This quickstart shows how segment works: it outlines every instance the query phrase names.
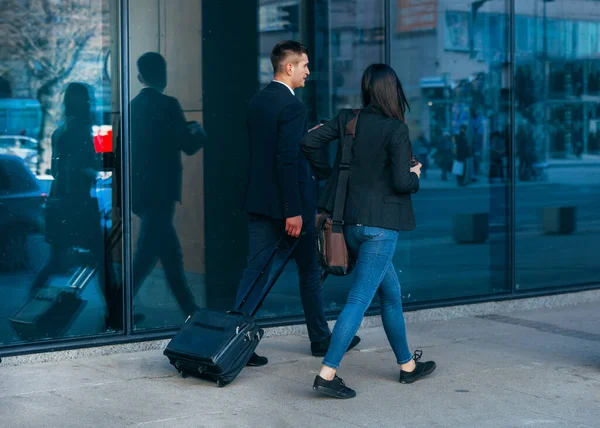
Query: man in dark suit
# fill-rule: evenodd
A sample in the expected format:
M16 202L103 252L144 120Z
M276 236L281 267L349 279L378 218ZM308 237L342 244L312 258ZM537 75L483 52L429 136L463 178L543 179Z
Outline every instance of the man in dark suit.
M159 53L150 52L141 56L137 62L139 80L145 87L131 102L132 209L141 219L140 233L133 262L133 276L134 296L139 290L145 277L150 274L159 259L162 263L168 283L179 305L186 316L194 313L197 308L194 297L188 287L184 269L181 247L173 222L177 202L181 202L182 171L181 152L193 156L205 143L206 135L198 122L187 122L181 107L177 99L163 94L167 81L166 61Z
M301 298L313 356L324 356L328 348L331 335L324 312L320 276L320 268L317 261L315 219L317 190L315 177L306 160L300 153L300 143L307 130L307 110L304 104L295 97L295 89L303 87L309 74L307 49L296 41L282 41L272 49L271 58L274 71L274 80L250 100L247 118L250 146L249 173L243 208L249 215L249 250L248 263L238 289L237 302L241 302L261 270L275 245L285 233L300 240L293 255L298 268ZM260 366L267 364L268 360L254 354L247 365ZM361 339L355 337L349 348L355 347Z

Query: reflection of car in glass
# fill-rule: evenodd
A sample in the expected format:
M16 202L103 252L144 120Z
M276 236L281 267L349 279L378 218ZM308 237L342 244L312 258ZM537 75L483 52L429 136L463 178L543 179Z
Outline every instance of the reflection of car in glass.
M0 270L14 270L27 267L27 239L30 234L42 233L44 228L43 209L46 198L33 174L29 171L20 157L7 155L0 155Z
M36 173L38 160L38 148L39 144L37 139L25 136L13 135L0 135L0 155L13 155L21 158L29 170L34 174Z

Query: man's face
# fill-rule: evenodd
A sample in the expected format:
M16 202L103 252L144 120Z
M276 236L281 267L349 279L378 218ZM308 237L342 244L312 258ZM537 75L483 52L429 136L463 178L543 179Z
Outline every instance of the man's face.
M305 86L306 80L310 73L308 66L309 62L306 54L303 54L298 57L299 61L292 63L291 72L292 89L300 88Z

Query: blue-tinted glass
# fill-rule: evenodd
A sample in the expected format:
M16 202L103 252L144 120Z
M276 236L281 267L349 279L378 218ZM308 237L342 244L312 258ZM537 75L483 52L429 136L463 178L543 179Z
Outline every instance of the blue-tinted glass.
M204 110L203 98L202 23L202 2L192 0L147 2L143 0L129 1L129 88L130 92L129 113L130 184L131 230L131 266L133 297L133 318L135 331L178 326L198 307L206 304L205 218L206 208L204 181L204 147L206 140L203 128ZM215 176L211 181L216 184L220 182Z
M532 0L516 2L518 14L530 14L532 10L538 22L538 50L531 52L517 52L515 88L517 107L515 166L517 170L516 197L516 286L518 290L565 286L597 282L600 278L598 267L598 219L600 215L600 165L598 92L600 85L600 61L597 56L600 9L596 1L578 1L576 9L571 1L537 2ZM517 32L517 46L523 45L525 34Z
M48 2L35 0L9 2L0 12L0 21L13 24L0 26L0 60L2 67L0 74L0 346L72 337L121 332L123 328L123 298L121 275L121 225L115 174L120 171L113 161L115 133L120 102L118 64L111 59L119 57L117 20L119 11L115 1Z
M360 86L362 73L369 64L384 62L384 2L380 0L332 0L328 5L324 2L316 2L314 9L309 8L308 2L298 2L309 15L300 17L300 19L313 20L317 40L314 46L310 46L309 55L311 74L306 88L297 90L297 95L306 105L309 110L310 126L314 126L320 120L334 117L340 109L361 107ZM263 318L282 316L298 316L303 312L298 289L298 275L295 264L291 262L288 266L270 294L259 314ZM323 284L323 293L325 309L331 311L341 310L345 302L352 278L338 278L329 276ZM269 51L278 40L299 37L297 33L282 32L276 33L261 31L259 36L262 55L266 57ZM274 6L291 2L265 0L260 2ZM335 155L336 144L331 144L330 151L332 161ZM272 79L272 69L268 80ZM261 84L268 83L261 80Z
M390 61L404 86L411 108L407 118L414 150L424 165L419 192L413 196L417 223L416 231L401 234L394 263L399 273L405 300L410 302L492 294L506 291L509 285L507 279L508 196L507 189L508 137L510 130L508 102L509 81L506 74L510 69L506 66L508 15L506 2L489 2L472 11L473 1L427 2L435 11L435 17L428 26L392 31ZM402 19L403 14L416 13L410 2L392 2L392 20ZM529 31L522 22L520 32Z

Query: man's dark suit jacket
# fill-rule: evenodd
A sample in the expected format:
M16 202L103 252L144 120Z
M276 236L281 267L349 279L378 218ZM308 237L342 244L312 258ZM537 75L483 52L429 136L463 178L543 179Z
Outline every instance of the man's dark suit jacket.
M181 200L182 172L181 152L191 155L195 153L204 145L206 136L203 132L192 134L188 129L183 111L177 99L163 94L152 88L144 88L131 102L131 122L132 202L134 212L140 214L148 210Z
M346 224L359 224L396 230L411 230L415 228L415 219L411 195L419 190L419 177L410 168L412 149L407 125L401 121L387 117L373 107L368 107L360 113L356 128L356 136L353 142L346 204L343 219ZM318 207L331 213L333 211L342 150L339 144L333 169L321 148L332 141L340 139L340 132L355 115L351 110L342 110L336 118L308 134L302 142L302 149L319 179L330 178L319 200Z
M296 98L286 86L277 82L273 82L251 98L249 104L247 117L250 151L248 181L242 207L247 213L263 215L275 219L283 219L301 215L314 216L316 192L316 184L307 161L300 153L300 143L307 130L307 110L304 104Z

